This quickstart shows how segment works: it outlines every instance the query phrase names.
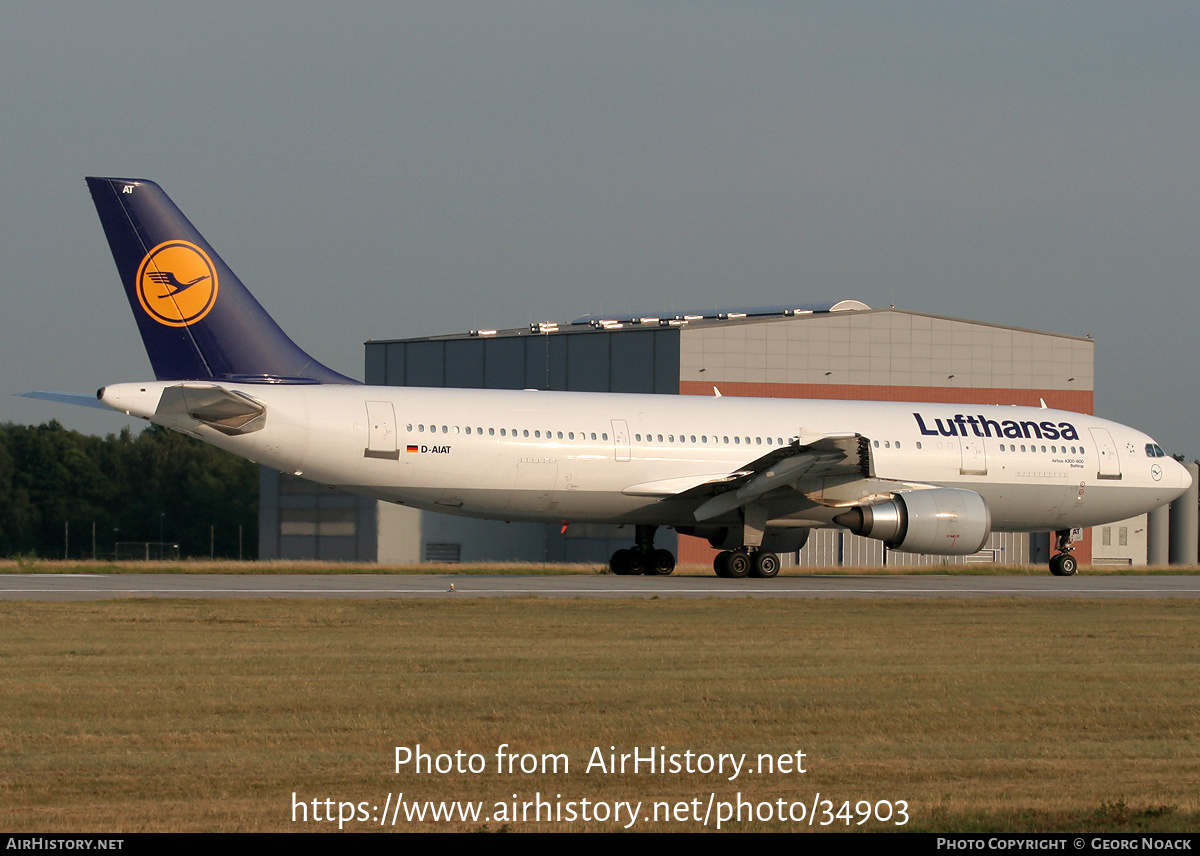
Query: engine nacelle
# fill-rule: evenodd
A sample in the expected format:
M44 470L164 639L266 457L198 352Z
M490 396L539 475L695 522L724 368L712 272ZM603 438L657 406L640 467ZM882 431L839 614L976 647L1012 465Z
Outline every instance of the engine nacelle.
M807 542L810 532L809 528L772 528L765 531L760 550L778 553L798 552ZM723 550L735 550L745 546L740 527L676 527L676 531L682 534L706 538L712 547Z
M972 491L948 488L903 492L891 500L877 505L856 507L834 518L834 522L845 527L855 534L883 540L890 549L903 552L945 555L967 555L980 551L992 532L990 512L983 497Z

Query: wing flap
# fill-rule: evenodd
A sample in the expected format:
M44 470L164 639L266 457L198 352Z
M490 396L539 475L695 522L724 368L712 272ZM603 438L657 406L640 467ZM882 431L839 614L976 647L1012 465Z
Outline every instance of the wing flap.
M737 477L737 474L709 474L666 479L642 483L623 488L622 493L629 496L664 497L675 496L696 488L711 484L721 484Z
M698 523L711 520L756 502L773 491L789 487L799 488L802 481L832 476L866 476L870 470L869 446L861 435L853 432L801 433L789 445L777 448L734 472L718 477L707 476L666 481L661 485L666 488L669 482L677 482L681 490L671 495L681 499L694 499L697 504L694 515Z
M753 501L769 491L798 481L827 455L819 453L806 453L783 459L771 467L749 478L739 488L718 494L705 502L694 512L696 520L702 522L732 511Z

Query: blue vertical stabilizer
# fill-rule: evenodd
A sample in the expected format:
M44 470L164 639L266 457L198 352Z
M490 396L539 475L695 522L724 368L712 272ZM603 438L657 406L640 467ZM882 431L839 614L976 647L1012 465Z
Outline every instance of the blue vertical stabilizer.
M88 177L87 182L157 379L162 380L226 380L244 382L329 383L345 384L358 382L330 369L306 353L288 337L157 184L146 180Z

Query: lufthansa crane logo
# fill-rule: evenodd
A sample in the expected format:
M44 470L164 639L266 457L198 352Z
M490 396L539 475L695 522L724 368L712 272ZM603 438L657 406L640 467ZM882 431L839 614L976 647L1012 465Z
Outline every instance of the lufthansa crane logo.
M218 292L218 279L215 267L205 252L193 244L182 240L175 240L159 244L146 255L138 269L136 280L137 296L142 309L159 324L176 327L187 326L203 319L215 304Z

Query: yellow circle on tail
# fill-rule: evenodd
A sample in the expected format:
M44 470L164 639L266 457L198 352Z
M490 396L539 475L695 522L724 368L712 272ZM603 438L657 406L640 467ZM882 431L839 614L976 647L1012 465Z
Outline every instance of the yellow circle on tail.
M146 255L138 269L136 280L137 297L143 310L158 323L176 327L187 326L204 318L215 304L218 292L218 279L215 267L205 252L193 244L182 240L174 240L159 244Z

